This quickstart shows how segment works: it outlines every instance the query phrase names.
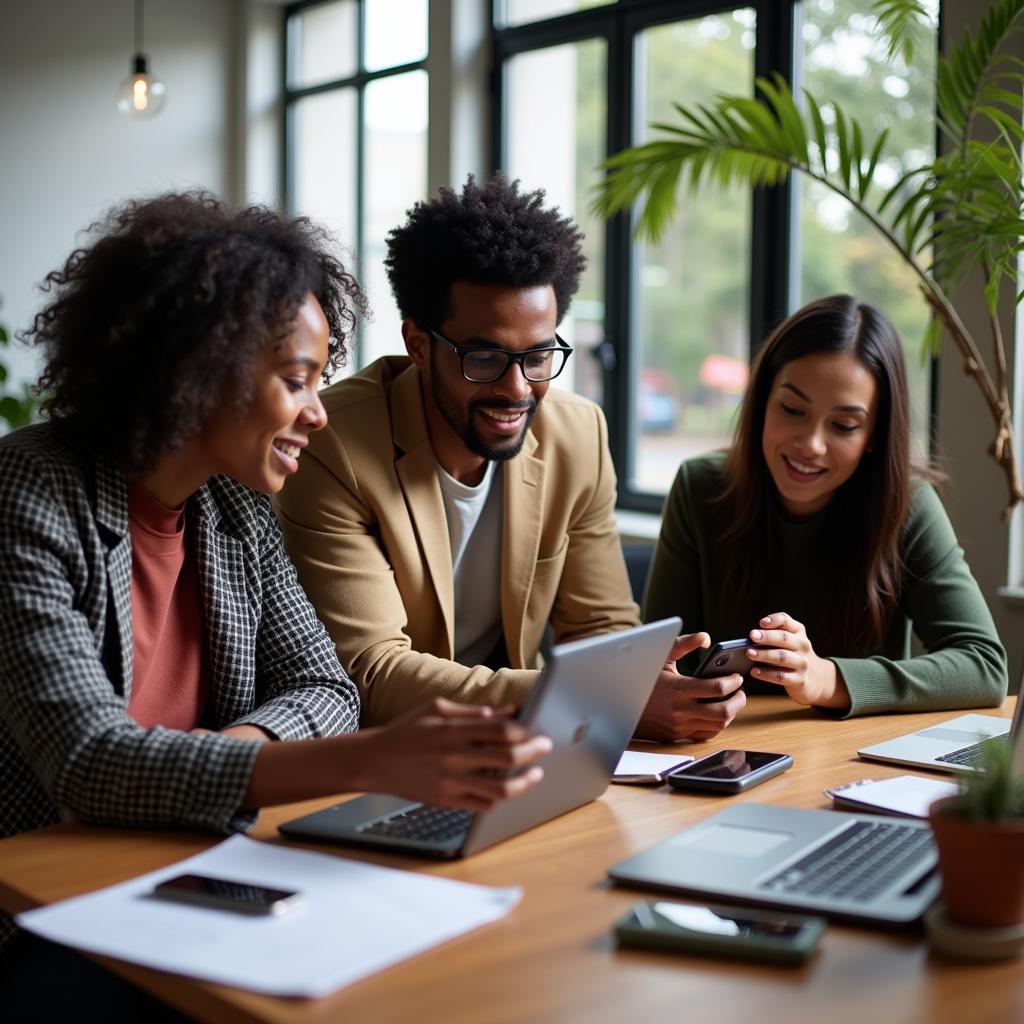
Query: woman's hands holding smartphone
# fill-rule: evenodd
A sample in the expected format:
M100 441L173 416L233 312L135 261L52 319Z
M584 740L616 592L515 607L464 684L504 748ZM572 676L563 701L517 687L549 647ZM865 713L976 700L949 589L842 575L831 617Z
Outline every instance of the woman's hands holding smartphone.
M530 737L523 725L511 719L516 709L462 705L439 697L385 725L358 732L349 739L360 748L362 789L391 793L435 805L485 811L501 800L520 795L542 779L542 769L534 763L552 749L551 741L545 736Z
M834 662L820 657L815 652L804 626L784 611L766 616L760 620L760 628L752 630L749 635L755 646L747 648L747 656L754 663L750 671L753 678L783 687L791 699L802 705L848 710L850 706L849 694Z
M696 649L710 647L710 635L702 632L678 637L660 675L636 731L637 737L665 742L677 742L684 739L705 740L715 737L727 727L746 703L746 697L741 688L742 676L732 675L702 679L680 675L675 662Z

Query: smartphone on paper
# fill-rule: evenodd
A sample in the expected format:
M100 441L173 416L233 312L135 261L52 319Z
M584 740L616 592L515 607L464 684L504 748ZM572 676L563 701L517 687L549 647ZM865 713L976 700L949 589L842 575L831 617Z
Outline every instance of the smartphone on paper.
M748 638L743 638L714 644L703 657L693 674L697 678L710 678L732 674L747 675L753 665L746 652L756 644Z
M736 749L725 749L692 762L666 775L666 782L674 789L732 794L747 790L785 771L793 765L793 758L787 754L774 753Z
M763 960L781 963L800 963L806 960L817 946L826 927L825 918L743 908L706 905L694 905L663 900L645 900L636 905L615 924L615 934L620 944L680 952Z
M216 878L195 874L182 874L159 883L152 892L153 897L250 915L277 915L285 912L301 901L301 894L296 891L276 889L239 881Z

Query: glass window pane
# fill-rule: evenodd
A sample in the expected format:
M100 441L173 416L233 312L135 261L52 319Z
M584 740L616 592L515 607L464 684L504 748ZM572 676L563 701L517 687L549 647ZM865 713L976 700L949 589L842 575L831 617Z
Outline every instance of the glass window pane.
M911 67L900 57L886 60L886 42L864 4L853 0L805 0L802 49L803 83L819 101L835 101L865 129L868 149L881 130L889 128L888 152L896 156L877 168L875 199L900 176L904 165L908 169L934 157L936 46L920 48ZM906 353L916 441L921 452L927 451L930 367L920 359L921 344L929 313L914 276L879 233L838 196L797 176L794 182L797 210L800 277L796 306L824 295L845 291L884 310L899 331Z
M383 263L386 254L385 239L391 229L404 221L406 212L416 201L426 198L426 137L428 113L427 76L426 71L415 71L370 82L365 91L363 250L360 255L363 283L374 315L372 321L364 326L360 342L359 365L363 366L383 354L404 352L400 329L400 318L392 296Z
M291 205L293 212L306 215L331 230L343 246L352 247L356 237L356 92L352 87L305 97L294 104L293 111L293 190Z
M501 21L502 25L509 26L547 19L584 9L608 5L617 0L504 0Z
M547 202L575 219L585 234L583 249L588 261L578 292L559 332L577 351L553 385L573 390L600 402L603 397L601 369L592 351L604 339L604 295L605 223L588 212L589 192L598 180L597 165L604 159L606 144L606 110L607 48L604 40L595 39L518 54L506 64L505 170L511 177L520 179L523 190L545 189Z
M629 487L642 492L666 493L681 460L728 444L738 398L746 382L749 354L751 195L737 190L723 192L706 186L698 195L680 191L678 216L658 244L636 243L634 254L633 363L638 369L631 382ZM718 92L753 92L755 21L753 10L745 9L660 26L641 33L637 40L638 139L639 143L653 136L649 124L678 120L671 103L710 104Z
M288 80L290 88L298 88L349 77L358 71L358 0L337 0L330 3L306 9L288 19Z
M365 68L371 71L391 67L424 59L427 54L427 0L365 0L366 29Z

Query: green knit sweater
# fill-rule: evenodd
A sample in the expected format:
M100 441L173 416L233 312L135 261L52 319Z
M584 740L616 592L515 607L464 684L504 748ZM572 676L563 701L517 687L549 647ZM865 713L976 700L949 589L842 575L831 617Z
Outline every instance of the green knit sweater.
M882 643L871 657L844 658L841 651L822 650L815 642L815 625L827 588L834 587L823 552L842 538L826 539L827 511L795 522L777 510L764 535L780 547L777 564L784 566L767 587L758 612L743 615L734 605L721 555L721 513L711 500L721 490L721 454L692 459L682 464L666 502L662 526L645 593L644 616L647 621L673 614L683 617L685 632L708 631L714 642L746 636L762 615L785 611L805 625L816 654L834 660L851 696L851 714L998 706L1007 694L1007 660L987 605L967 565L943 506L931 485L917 483L900 547L905 572L903 597L890 618ZM757 680L747 680L748 692L785 692ZM910 645L912 628L926 653L912 657Z

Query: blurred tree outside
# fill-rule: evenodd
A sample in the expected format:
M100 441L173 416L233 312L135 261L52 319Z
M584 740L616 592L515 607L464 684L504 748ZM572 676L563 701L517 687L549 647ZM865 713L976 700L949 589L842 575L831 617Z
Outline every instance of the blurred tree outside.
M22 383L15 388L9 381L9 369L0 352L0 435L29 423L34 419L37 404L27 383ZM11 338L7 328L0 322L0 349L9 347Z

